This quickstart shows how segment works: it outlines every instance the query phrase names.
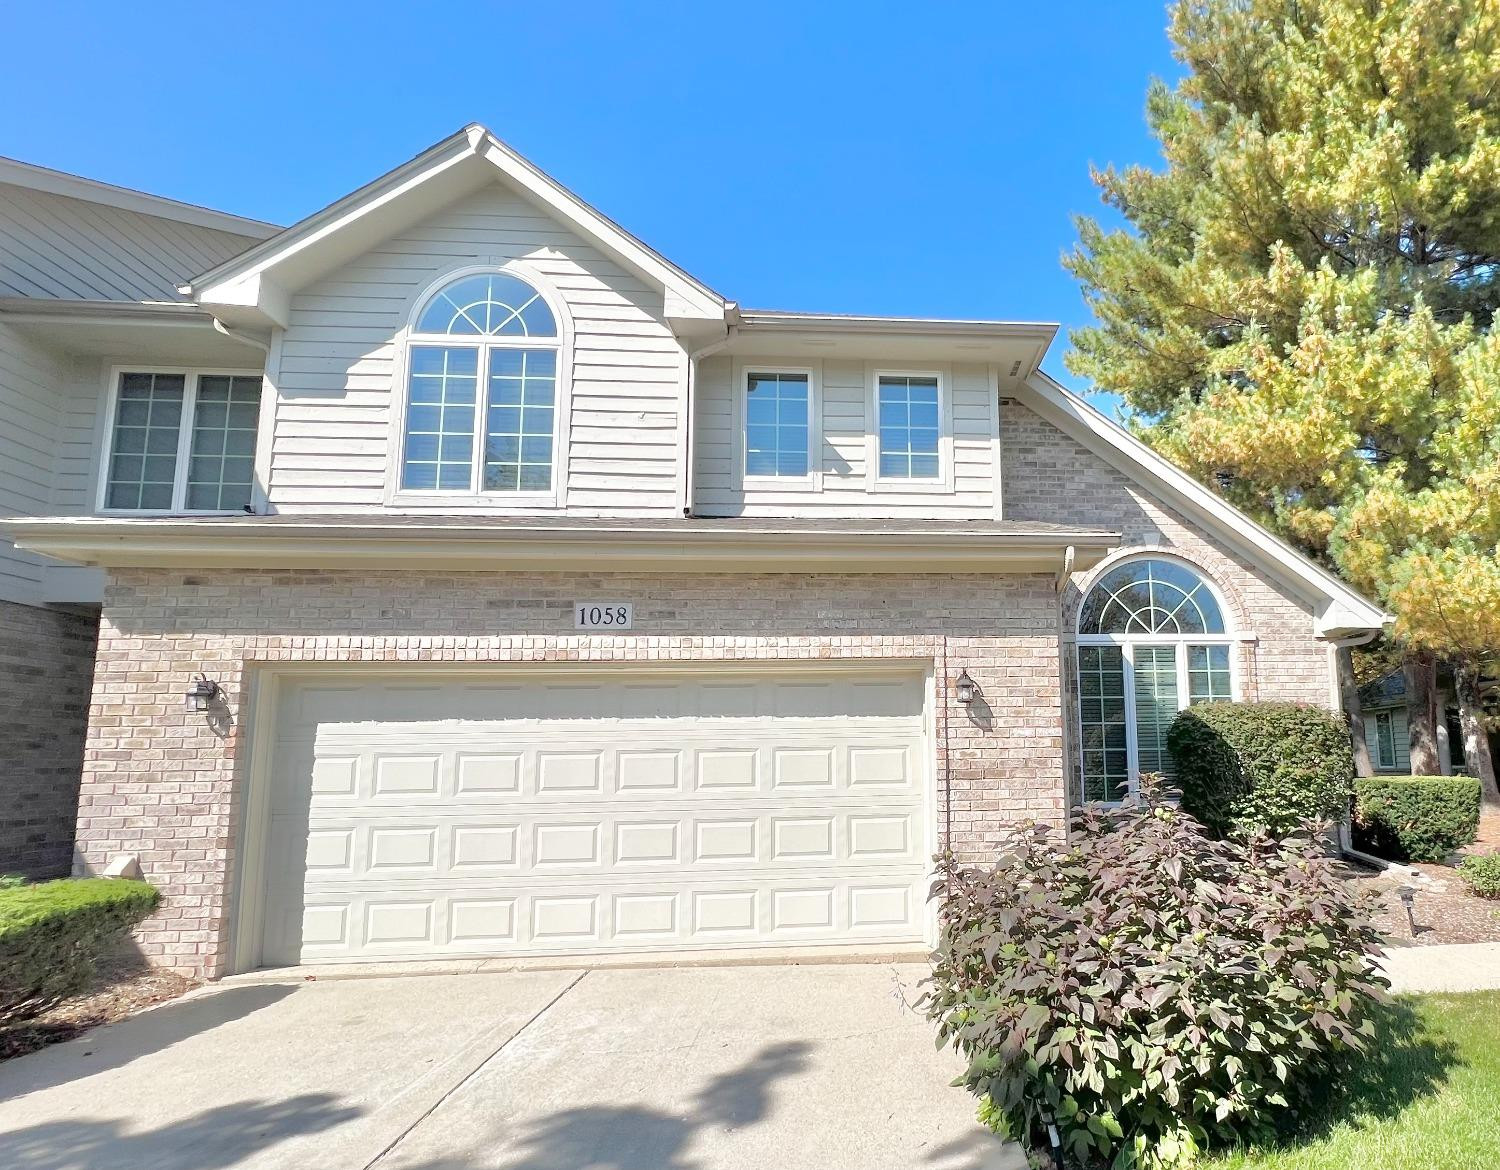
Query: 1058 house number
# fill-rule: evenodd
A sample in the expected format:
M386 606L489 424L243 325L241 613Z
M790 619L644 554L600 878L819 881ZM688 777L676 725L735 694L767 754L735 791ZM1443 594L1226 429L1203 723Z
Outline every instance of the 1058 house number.
M583 602L574 604L575 630L628 630L632 627L633 609L631 603L623 602Z

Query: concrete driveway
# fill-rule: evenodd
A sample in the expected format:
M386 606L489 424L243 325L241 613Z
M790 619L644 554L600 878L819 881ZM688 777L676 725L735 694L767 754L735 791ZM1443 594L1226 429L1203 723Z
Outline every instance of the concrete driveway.
M217 987L67 1043L0 1065L0 1166L22 1170L208 1170L285 1167L313 1170L804 1170L1024 1170L1023 1157L976 1126L971 1097L947 1084L958 1068L952 1054L935 1052L928 1023L906 1006L923 971L915 966L832 965L641 970L532 971L346 979Z

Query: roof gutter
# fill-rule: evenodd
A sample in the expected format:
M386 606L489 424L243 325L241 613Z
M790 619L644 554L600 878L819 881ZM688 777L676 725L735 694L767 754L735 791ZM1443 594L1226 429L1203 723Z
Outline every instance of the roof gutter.
M1119 534L1103 532L968 532L950 529L889 531L857 526L793 530L685 528L678 520L645 527L514 525L326 524L311 516L306 521L262 520L226 521L16 518L0 522L19 548L68 561L117 568L323 568L401 569L434 568L477 571L639 571L659 573L732 573L803 572L838 573L1056 573L1073 547L1076 568L1093 567L1121 542Z

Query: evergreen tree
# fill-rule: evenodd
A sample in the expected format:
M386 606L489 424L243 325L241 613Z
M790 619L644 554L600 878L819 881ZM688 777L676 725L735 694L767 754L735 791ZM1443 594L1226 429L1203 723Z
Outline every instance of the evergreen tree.
M1491 329L1500 300L1500 4L1493 0L1180 0L1171 7L1169 33L1188 74L1177 86L1151 85L1146 112L1166 165L1095 171L1105 201L1123 215L1132 230L1108 232L1092 219L1079 220L1080 247L1064 262L1080 281L1098 324L1074 332L1070 368L1124 399L1143 438L1241 507L1387 604L1398 617L1395 632L1418 666L1439 654L1455 662L1461 702L1484 657L1500 649L1500 336ZM1474 745L1490 801L1500 801L1482 734ZM1477 684L1465 709L1477 718Z

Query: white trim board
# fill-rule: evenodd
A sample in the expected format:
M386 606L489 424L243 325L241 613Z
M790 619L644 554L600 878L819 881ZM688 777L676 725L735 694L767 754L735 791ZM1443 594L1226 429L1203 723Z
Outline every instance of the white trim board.
M636 274L662 290L664 318L724 334L728 302L537 169L481 125L471 124L404 164L260 244L197 277L180 289L204 305L284 324L289 294L366 248L490 181L500 180L595 243Z
M1384 627L1393 617L1284 542L1045 374L1039 372L1014 391L1018 401L1175 507L1201 523L1218 538L1243 550L1255 565L1266 568L1315 606L1315 632L1326 639Z

